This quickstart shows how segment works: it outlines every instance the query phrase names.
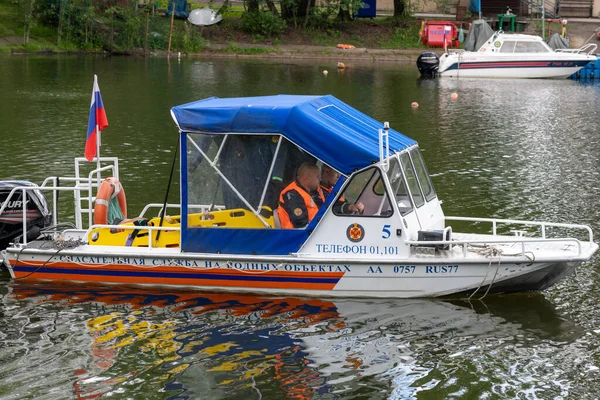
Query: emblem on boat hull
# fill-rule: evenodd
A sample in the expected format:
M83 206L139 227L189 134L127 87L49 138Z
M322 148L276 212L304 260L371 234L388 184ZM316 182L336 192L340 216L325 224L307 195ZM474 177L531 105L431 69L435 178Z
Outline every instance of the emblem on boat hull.
M352 223L347 229L346 233L349 240L354 243L360 242L364 237L364 233L365 233L364 229L361 225L357 223Z

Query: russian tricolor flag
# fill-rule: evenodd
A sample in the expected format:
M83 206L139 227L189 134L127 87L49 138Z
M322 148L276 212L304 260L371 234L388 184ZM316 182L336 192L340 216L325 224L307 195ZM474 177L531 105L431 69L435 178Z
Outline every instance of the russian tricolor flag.
M91 101L90 111L85 150L85 157L88 161L92 162L97 153L98 139L101 130L108 126L108 123L106 114L102 100L98 84L96 75L94 75L94 80L93 91Z

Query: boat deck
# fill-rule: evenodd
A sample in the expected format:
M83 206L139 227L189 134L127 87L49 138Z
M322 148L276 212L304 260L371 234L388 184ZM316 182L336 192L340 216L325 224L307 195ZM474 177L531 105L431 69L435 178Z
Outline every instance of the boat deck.
M513 258L521 257L531 260L551 260L568 258L573 260L588 259L597 248L598 244L568 238L552 239L547 239L506 235L456 233L452 234L452 248L447 250L419 248L413 253L415 258L461 258L471 260L508 257Z

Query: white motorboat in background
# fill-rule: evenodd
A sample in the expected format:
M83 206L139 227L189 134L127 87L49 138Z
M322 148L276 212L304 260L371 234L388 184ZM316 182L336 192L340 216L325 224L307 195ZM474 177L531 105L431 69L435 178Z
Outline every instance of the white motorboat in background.
M481 78L567 78L597 58L594 54L597 44L588 44L578 49L560 49L554 50L545 43L541 37L532 35L516 34L508 34L498 31L481 46L478 51L449 50L440 57L438 70L437 74L441 77L456 78L460 77Z

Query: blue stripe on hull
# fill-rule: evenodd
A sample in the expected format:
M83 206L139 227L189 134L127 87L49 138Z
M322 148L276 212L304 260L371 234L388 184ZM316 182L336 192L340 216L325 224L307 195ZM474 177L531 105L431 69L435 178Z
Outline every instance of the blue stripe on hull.
M455 63L442 72L461 69L459 70L497 69L504 69L517 68L521 69L538 68L564 68L583 67L591 61L582 60L580 61L542 61L484 61ZM524 65L528 63L546 63L546 65ZM516 64L524 64L522 65L514 65Z

